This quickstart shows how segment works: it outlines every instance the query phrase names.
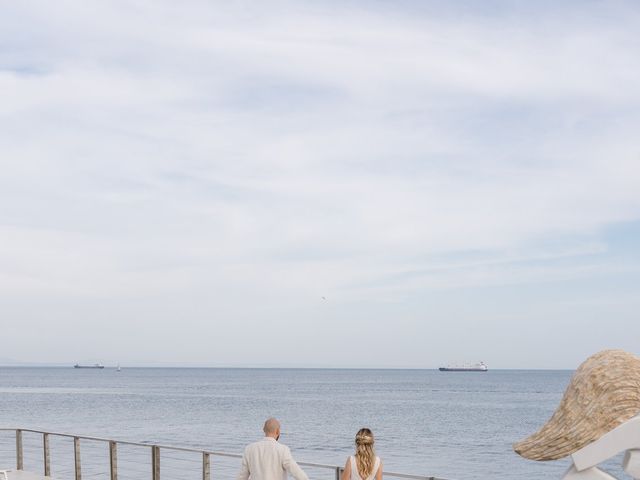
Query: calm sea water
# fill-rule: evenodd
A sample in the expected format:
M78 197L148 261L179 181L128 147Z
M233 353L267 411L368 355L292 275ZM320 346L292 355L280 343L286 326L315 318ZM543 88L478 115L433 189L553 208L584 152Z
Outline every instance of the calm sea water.
M0 425L28 427L129 440L198 447L239 453L246 443L261 438L261 424L266 417L275 416L283 421L282 442L290 446L297 460L342 465L352 448L354 434L361 426L370 426L376 435L378 453L383 459L387 470L408 473L435 475L450 479L559 479L568 465L567 461L540 463L524 460L512 452L511 443L535 431L554 411L571 376L570 371L490 371L486 373L449 373L427 370L345 370L133 368L94 370L76 370L72 368L0 368ZM13 465L14 439L7 434L0 439L0 463ZM214 464L214 478L231 478L237 467L235 459ZM39 439L26 439L26 453L35 465ZM198 478L197 459L193 458L194 476L174 472L169 478ZM323 474L309 470L310 476L320 478ZM136 478L145 478L143 467Z

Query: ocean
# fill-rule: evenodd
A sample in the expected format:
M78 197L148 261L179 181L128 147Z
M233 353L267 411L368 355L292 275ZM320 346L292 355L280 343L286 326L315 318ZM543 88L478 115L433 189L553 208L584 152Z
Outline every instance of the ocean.
M491 370L485 373L443 372L432 370L260 369L172 368L134 368L91 370L67 368L1 367L0 372L0 427L19 427L240 453L244 445L262 437L261 426L266 417L276 416L283 424L281 441L290 447L296 460L341 465L352 451L355 432L364 425L372 429L376 437L376 449L388 471L436 476L453 480L476 479L560 479L569 464L567 460L540 463L522 459L512 451L512 443L536 431L553 413L573 372L566 371ZM182 459L163 456L163 478L200 478L199 458ZM71 449L61 444L57 453L51 443L55 478L70 478ZM15 439L12 432L0 432L0 469L15 466ZM41 469L40 437L25 434L25 462ZM212 478L233 478L239 464L236 459L214 460ZM130 478L149 478L141 458L139 471L131 471ZM310 478L328 478L326 473L307 469ZM168 464L185 461L183 469ZM623 478L615 464L612 472ZM89 462L90 455L84 453L83 462Z

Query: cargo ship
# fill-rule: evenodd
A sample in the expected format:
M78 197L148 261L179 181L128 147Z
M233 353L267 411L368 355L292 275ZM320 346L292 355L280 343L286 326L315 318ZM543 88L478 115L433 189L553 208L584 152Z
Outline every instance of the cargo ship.
M488 371L488 368L484 362L479 362L479 363L471 365L451 366L439 367L439 371L462 372L484 372Z
M102 365L97 363L92 365L86 365L76 364L75 363L74 368L79 369L77 368L94 369L104 369L104 365Z

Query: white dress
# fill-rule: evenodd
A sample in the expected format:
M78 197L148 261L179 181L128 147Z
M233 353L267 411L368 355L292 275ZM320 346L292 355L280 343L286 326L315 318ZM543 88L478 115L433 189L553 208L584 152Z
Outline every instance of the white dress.
M373 480L375 477L380 466L380 458L376 456L373 469L371 474L367 478L363 479L360 475L358 471L355 456L350 456L351 470L351 480Z

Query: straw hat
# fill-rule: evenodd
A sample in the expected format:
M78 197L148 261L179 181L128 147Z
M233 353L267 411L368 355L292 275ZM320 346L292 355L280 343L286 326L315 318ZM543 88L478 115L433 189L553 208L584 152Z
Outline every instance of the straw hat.
M636 415L640 413L640 358L621 350L605 350L588 358L576 371L557 409L551 418L539 431L527 438L514 444L513 449L523 457L533 460L556 460L572 454Z

